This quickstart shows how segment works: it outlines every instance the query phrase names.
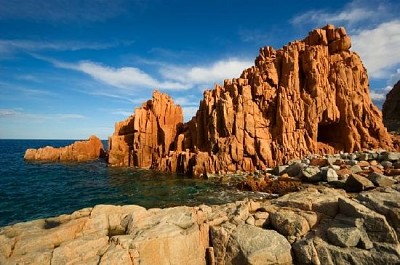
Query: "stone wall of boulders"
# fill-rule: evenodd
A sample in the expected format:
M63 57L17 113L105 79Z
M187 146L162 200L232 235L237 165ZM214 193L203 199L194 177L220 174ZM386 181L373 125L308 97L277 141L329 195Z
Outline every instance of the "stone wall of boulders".
M22 223L0 228L0 264L157 264L161 265L202 264L216 265L241 264L398 264L400 257L400 200L399 183L392 187L383 187L357 194L349 195L343 191L324 187L311 187L268 201L240 201L217 206L179 207L160 209L147 209L133 205L120 206L102 205L77 211L72 214Z

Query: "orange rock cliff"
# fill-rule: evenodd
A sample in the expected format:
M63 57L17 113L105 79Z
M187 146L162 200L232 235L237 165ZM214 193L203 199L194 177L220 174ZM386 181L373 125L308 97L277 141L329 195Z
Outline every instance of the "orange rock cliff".
M302 41L294 41L278 50L268 47L261 48L253 66L243 71L240 77L225 81L223 86L218 85L212 90L206 90L196 115L184 125L181 107L174 104L169 96L155 91L152 99L136 109L133 115L124 121L117 123L114 134L109 138L109 164L113 166L130 166L182 173L198 176L205 173L219 173L262 169L313 153L332 153L340 151L351 152L368 148L392 148L392 140L382 122L382 114L369 98L369 84L367 72L358 55L350 50L351 40L344 28L336 28L330 24L323 28L314 30Z

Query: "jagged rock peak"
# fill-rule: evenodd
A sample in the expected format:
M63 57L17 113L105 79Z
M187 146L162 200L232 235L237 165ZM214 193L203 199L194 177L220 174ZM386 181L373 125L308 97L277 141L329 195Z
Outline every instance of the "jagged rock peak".
M359 56L350 49L351 41L344 28L336 28L330 25L311 31L304 40L292 42L277 51L268 46L261 49L254 66L244 70L240 77L224 81L223 87L217 84L213 90L206 90L195 117L183 126L176 126L181 122L173 119L167 123L177 130L170 130L173 145L162 145L162 153L158 144L145 144L144 137L139 137L135 144L130 144L133 139L123 140L131 147L117 148L134 151L146 146L148 154L154 154L146 165L161 170L198 175L208 172L214 173L233 172L239 170L248 171L262 169L313 153L333 153L341 151L351 152L367 148L392 148L392 140L382 122L382 114L370 100L368 76ZM151 127L147 127L137 133L133 128L131 137L150 134ZM111 147L110 155L116 150ZM170 119L171 112L165 112ZM152 121L147 114L146 121Z
M135 109L134 114L125 120L116 123L114 133L109 139L109 164L117 166L131 166L143 168L157 167L160 159L168 154L173 144L178 129L183 123L183 116L182 109L179 105L175 105L171 97L156 90L153 93L152 100L147 101L139 108Z
M386 99L383 105L382 114L383 112L383 121L388 130L400 132L400 79L394 86L391 90L386 96Z

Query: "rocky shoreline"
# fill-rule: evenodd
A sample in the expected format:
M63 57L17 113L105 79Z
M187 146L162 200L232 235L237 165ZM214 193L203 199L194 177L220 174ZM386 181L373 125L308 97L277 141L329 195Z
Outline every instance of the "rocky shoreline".
M148 209L135 205L116 206L110 205L99 205L77 211L69 215L31 221L0 228L0 264L197 264L397 264L400 259L400 153L379 150L323 156L315 155L267 170L245 175L209 176L245 189L277 193L283 196L273 199L239 201L221 205L202 205L195 207L182 206L162 209Z
M400 259L400 192L392 188L385 187L350 195L343 191L316 185L272 200L256 201L249 200L230 203L223 205L188 207L184 206L162 209L147 209L134 205L117 206L107 205L98 205L93 208L82 209L71 214L12 225L0 229L0 264L7 264L397 264Z

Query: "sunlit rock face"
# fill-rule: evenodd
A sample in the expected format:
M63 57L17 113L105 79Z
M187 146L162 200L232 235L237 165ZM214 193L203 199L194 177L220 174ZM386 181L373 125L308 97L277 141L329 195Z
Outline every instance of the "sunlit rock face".
M369 97L369 84L367 72L358 55L350 50L351 40L344 28L336 28L330 24L322 28L313 30L304 40L292 42L278 50L268 47L261 48L253 66L243 71L240 77L225 81L223 86L218 85L212 90L206 90L196 115L188 122L182 125L182 112L180 107L175 105L167 95L155 92L152 100L135 110L135 114L123 122L117 123L115 132L110 139L109 161L110 165L134 166L195 175L262 169L313 153L332 153L340 151L352 152L366 148L392 148L392 140L382 122L382 115Z
M70 145L64 147L56 148L48 146L42 148L34 149L27 149L24 156L24 160L50 161L71 161L82 162L102 158L105 154L101 140L97 136L91 135L88 140L82 141L77 141Z

